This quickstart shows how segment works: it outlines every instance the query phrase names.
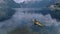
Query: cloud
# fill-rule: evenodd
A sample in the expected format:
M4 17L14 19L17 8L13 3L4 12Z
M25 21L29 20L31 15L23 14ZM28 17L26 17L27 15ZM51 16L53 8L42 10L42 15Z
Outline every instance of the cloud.
M27 2L30 1L43 1L41 0L13 0L17 3L21 3L25 1Z
M24 0L13 0L17 3L20 3L26 1Z
M15 1L17 3L21 3L25 1L27 2L30 1L45 1L43 0L12 0ZM46 1L50 1L52 0L48 0Z

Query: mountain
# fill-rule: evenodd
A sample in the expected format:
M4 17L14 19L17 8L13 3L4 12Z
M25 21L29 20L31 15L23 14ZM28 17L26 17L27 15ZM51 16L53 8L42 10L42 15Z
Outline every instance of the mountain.
M12 0L0 0L0 7L7 8L19 8L21 6L17 3L16 3Z
M13 0L7 0L7 5L12 8L20 8L20 6L17 2L16 4Z
M50 0L49 2L49 0L45 0L39 1L40 0L36 1L32 1L34 0L28 1L24 1L20 3L17 3L12 0L3 0L4 2L5 3L0 3L1 6L4 6L12 8L36 8L45 7L49 5L54 3L54 0ZM1 1L2 0L0 0L0 1Z
M23 1L25 2L20 3L21 7L27 8L25 7L30 8L36 8L45 7L49 5L50 4L52 4L49 2L52 2L48 0L45 0L41 1L27 1L29 2Z
M13 3L11 3L11 6L8 2L9 1L4 0L6 1L2 0L0 0L0 22L3 21L7 20L11 18L15 12L16 11L11 8L19 7L17 6L19 5L15 6L12 5ZM9 5L8 6L8 4L9 4ZM16 4L14 4L14 5L15 5Z

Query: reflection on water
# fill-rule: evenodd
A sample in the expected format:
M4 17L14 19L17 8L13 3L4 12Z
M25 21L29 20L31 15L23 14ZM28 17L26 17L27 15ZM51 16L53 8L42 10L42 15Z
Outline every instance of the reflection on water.
M52 11L45 7L41 8L15 8L16 10L22 12L23 13L34 14L44 14L42 15L50 14L53 19L55 19L60 20L60 11L56 10L54 10ZM59 17L56 17L57 16Z

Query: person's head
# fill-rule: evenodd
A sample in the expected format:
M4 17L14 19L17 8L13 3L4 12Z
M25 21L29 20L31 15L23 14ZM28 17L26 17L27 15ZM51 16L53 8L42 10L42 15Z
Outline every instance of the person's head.
M32 19L33 22L37 20L36 19Z

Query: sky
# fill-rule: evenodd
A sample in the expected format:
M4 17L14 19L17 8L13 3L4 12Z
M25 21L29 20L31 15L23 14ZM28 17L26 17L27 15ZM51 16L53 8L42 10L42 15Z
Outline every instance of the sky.
M20 3L26 0L13 0L17 3Z
M20 3L26 1L43 1L41 0L13 0L17 3Z

